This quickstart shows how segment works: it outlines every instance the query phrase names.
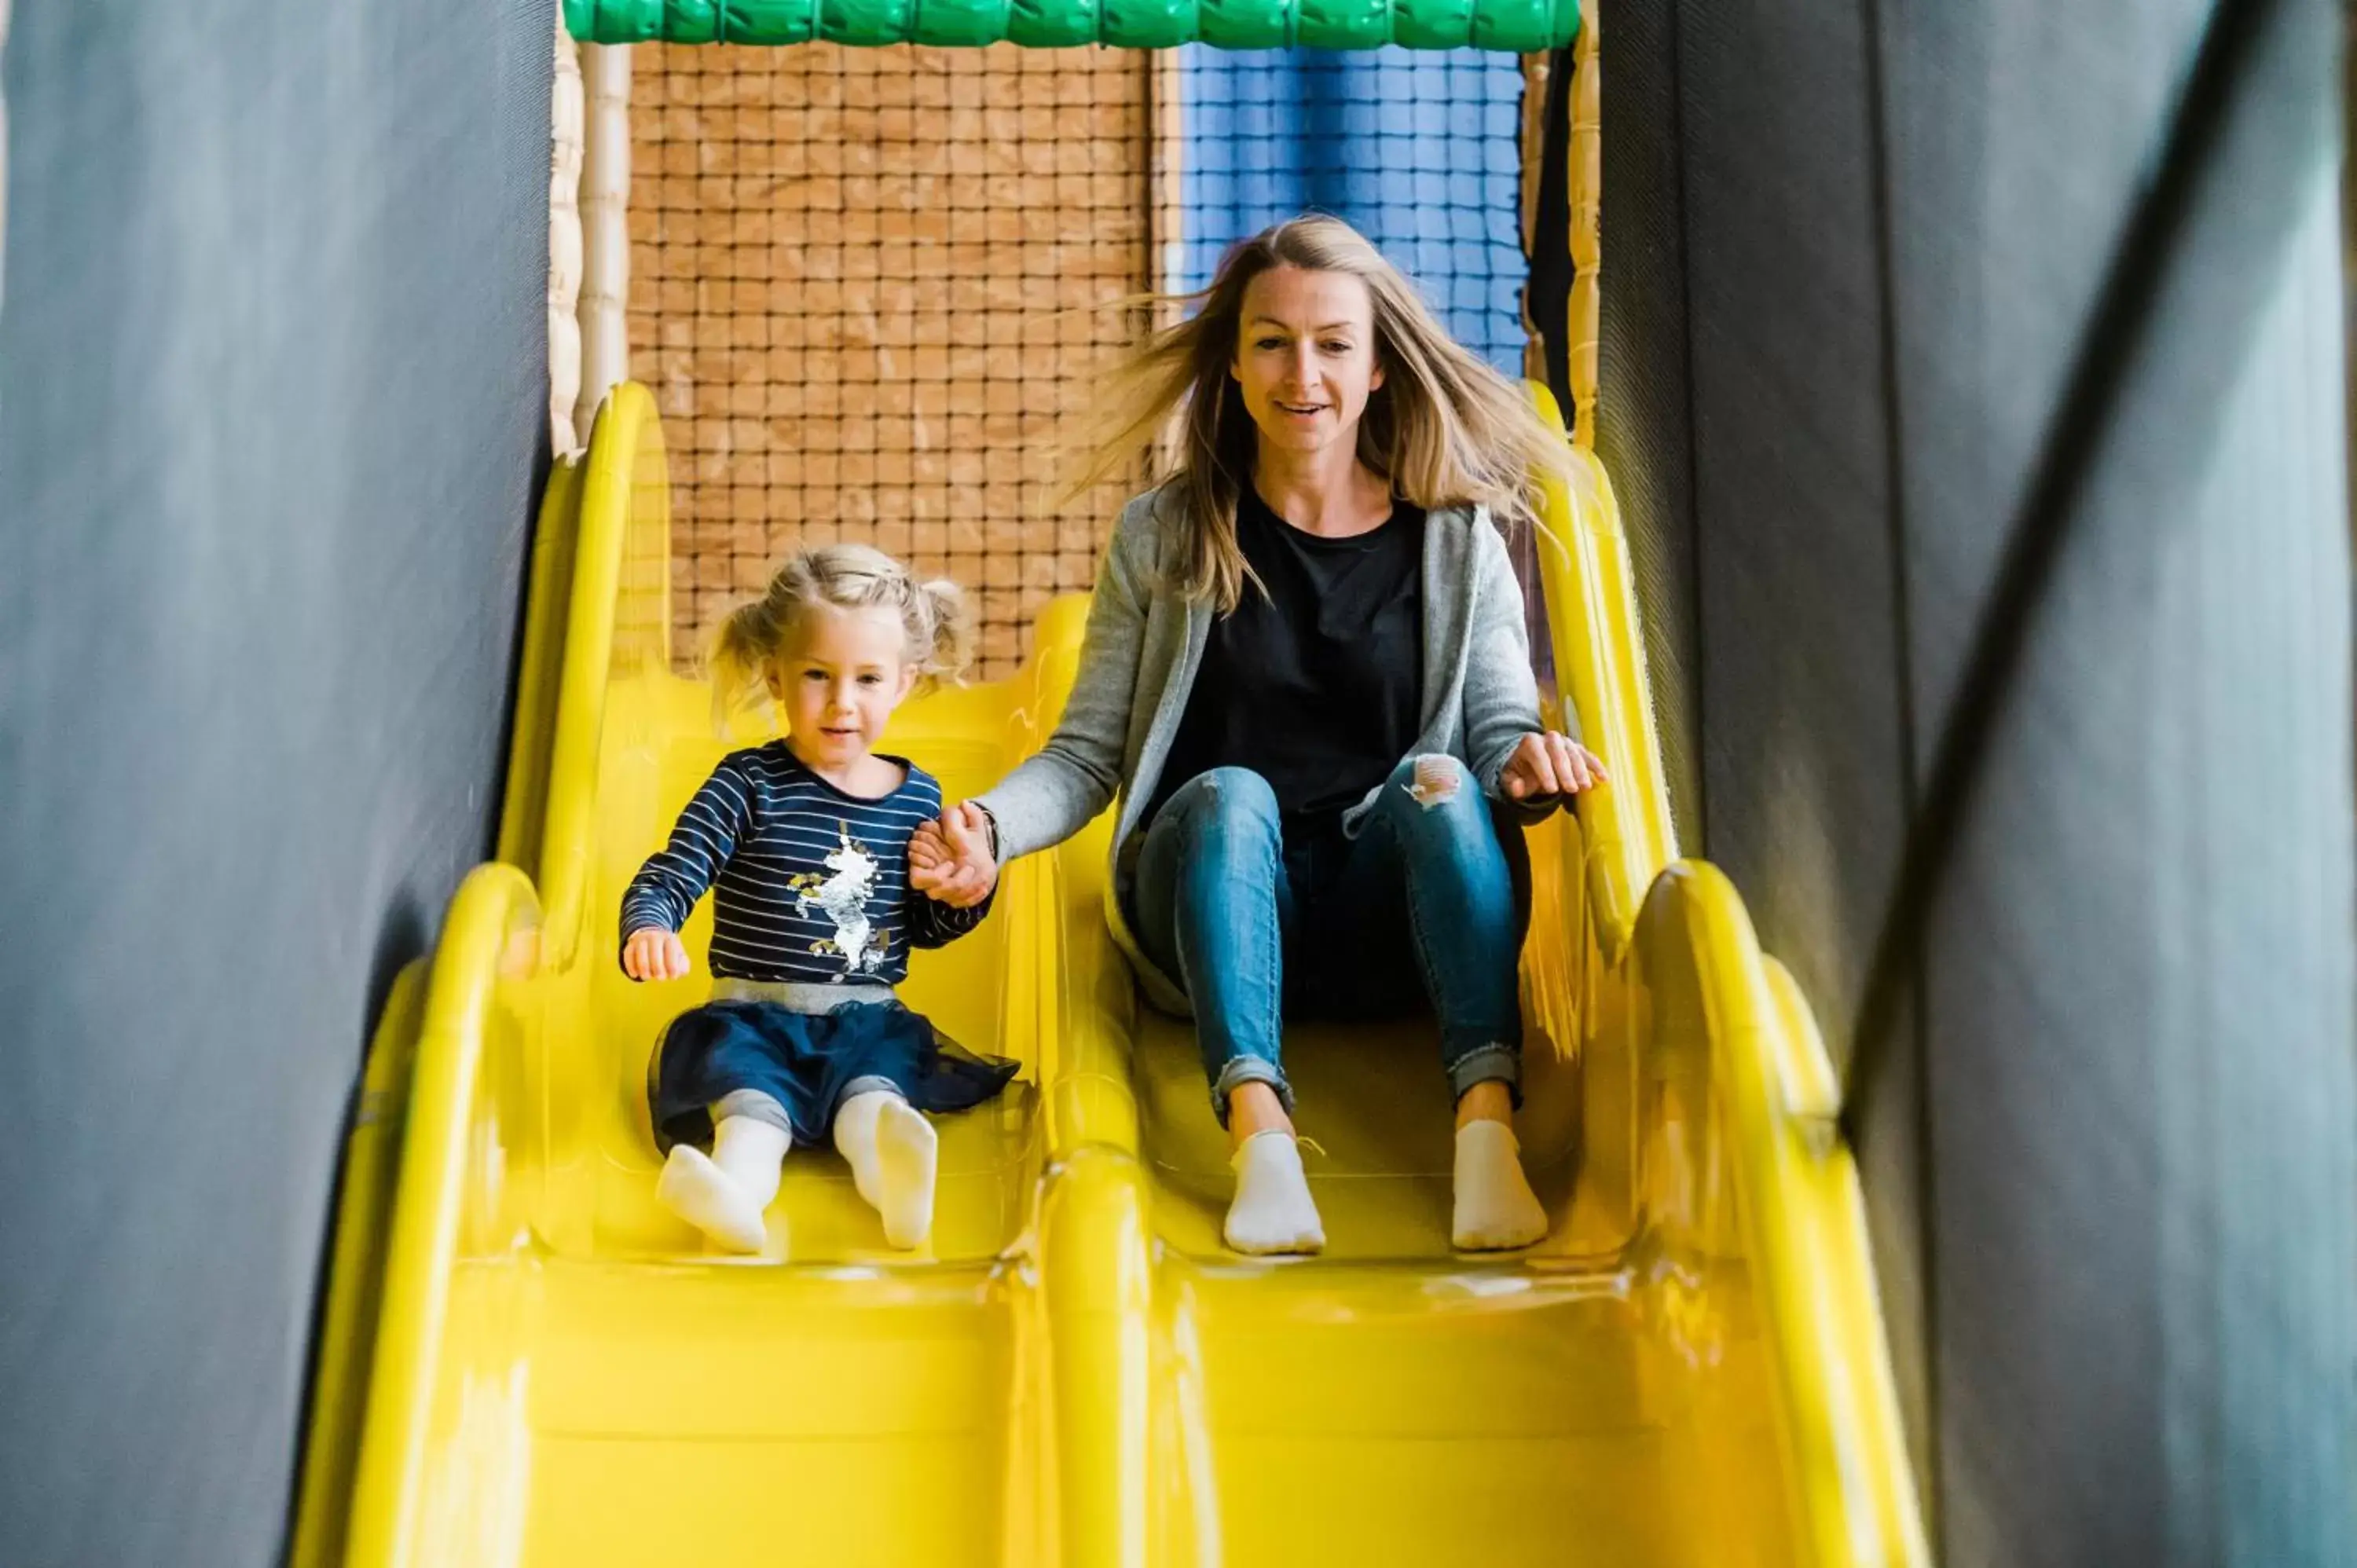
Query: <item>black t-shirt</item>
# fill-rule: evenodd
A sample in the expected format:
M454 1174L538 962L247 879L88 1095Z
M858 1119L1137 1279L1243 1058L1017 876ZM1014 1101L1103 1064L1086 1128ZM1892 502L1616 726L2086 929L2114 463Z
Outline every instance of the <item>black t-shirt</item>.
M1413 745L1418 732L1423 666L1421 570L1425 512L1398 499L1389 519L1372 532L1331 540L1292 527L1248 487L1240 500L1236 525L1241 550L1267 593L1246 582L1236 611L1215 619L1147 820L1179 786L1217 766L1246 767L1268 779L1285 815L1287 842L1333 831L1342 812L1383 780Z

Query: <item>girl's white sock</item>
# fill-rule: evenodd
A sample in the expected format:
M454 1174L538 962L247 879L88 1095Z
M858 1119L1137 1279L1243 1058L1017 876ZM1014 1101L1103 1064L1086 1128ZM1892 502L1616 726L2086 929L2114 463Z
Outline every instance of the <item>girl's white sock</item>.
M746 1116L720 1120L716 1128L714 1158L683 1143L673 1148L658 1183L657 1196L666 1208L724 1246L738 1251L759 1252L767 1242L763 1213L780 1183L781 1163L791 1140L789 1133Z
M838 1108L832 1132L834 1144L850 1166L859 1197L871 1207L878 1207L876 1124L885 1104L898 1097L883 1090L856 1094L844 1101Z
M920 1246L930 1232L933 1215L938 1164L938 1137L930 1122L898 1093L877 1090L851 1097L839 1108L834 1132L835 1144L851 1166L859 1195L880 1213L888 1244L904 1250Z
M757 1211L766 1210L780 1186L782 1162L791 1148L791 1133L770 1122L748 1116L728 1116L716 1122L713 1162L742 1192Z

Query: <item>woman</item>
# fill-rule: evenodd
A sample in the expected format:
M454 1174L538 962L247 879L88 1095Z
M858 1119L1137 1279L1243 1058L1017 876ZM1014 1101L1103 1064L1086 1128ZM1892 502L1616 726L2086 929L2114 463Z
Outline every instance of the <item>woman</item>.
M1521 827L1604 777L1598 761L1570 737L1542 730L1520 596L1499 526L1528 521L1534 477L1565 470L1566 451L1518 388L1447 337L1407 281L1346 223L1311 215L1278 224L1232 251L1194 317L1157 334L1115 380L1114 414L1083 483L1103 476L1178 421L1178 471L1125 507L1100 573L1073 693L1053 739L996 788L952 811L910 851L943 897L978 899L995 882L996 863L1061 843L1120 795L1114 838L1115 934L1155 1004L1193 1016L1216 1113L1231 1132L1238 1186L1223 1229L1230 1246L1251 1253L1316 1252L1324 1238L1296 1144L1280 1043L1284 1020L1434 1010L1458 1114L1452 1240L1461 1249L1511 1249L1540 1240L1548 1222L1523 1172L1512 1131L1522 1034L1516 966L1527 909Z

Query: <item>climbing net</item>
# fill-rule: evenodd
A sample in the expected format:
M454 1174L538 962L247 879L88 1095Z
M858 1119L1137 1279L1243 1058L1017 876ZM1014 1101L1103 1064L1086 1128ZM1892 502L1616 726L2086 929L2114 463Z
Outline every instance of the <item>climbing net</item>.
M1308 206L1349 216L1415 274L1461 338L1509 371L1523 369L1523 219L1529 66L1511 54L1374 52L850 48L819 44L776 48L641 47L632 92L630 372L654 388L672 445L674 486L674 649L687 660L726 607L760 587L780 554L800 542L868 541L976 594L983 677L1011 672L1037 613L1057 594L1085 589L1119 502L1146 477L1125 473L1068 502L1061 495L1068 436L1097 368L1136 338L1144 312L1117 305L1149 289L1200 287L1228 243Z

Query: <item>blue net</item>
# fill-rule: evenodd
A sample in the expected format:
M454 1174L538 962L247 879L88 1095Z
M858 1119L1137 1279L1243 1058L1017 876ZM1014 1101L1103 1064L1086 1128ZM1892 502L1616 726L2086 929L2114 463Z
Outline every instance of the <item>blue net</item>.
M1337 52L1305 48L1229 52L1191 46L1181 51L1181 240L1168 286L1189 291L1206 285L1230 244L1303 209L1326 211L1352 222L1417 282L1455 337L1504 371L1521 373L1526 339L1520 302L1529 270L1520 234L1523 76L1519 57L1476 50Z

